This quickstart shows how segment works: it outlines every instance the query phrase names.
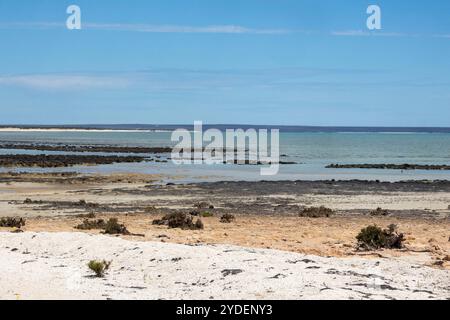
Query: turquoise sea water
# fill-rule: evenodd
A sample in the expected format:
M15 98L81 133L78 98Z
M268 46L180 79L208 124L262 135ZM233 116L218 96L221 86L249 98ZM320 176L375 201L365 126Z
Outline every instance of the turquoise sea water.
M165 175L182 177L181 181L238 180L292 180L303 179L307 180L328 179L375 179L392 181L414 179L450 179L450 171L410 171L382 170L342 169L326 169L325 166L332 163L351 164L374 163L445 164L450 165L450 133L331 133L281 132L280 137L280 154L288 155L281 161L293 161L299 163L294 165L281 165L279 174L275 176L260 176L258 166L218 165L190 165L176 166L170 162L166 163L117 164L103 166L79 167L63 169L70 171L76 170L86 172L131 172L160 173ZM30 132L0 132L0 142L9 142L87 144L105 144L129 146L170 146L174 144L170 139L171 132ZM42 151L0 150L0 153L43 153Z

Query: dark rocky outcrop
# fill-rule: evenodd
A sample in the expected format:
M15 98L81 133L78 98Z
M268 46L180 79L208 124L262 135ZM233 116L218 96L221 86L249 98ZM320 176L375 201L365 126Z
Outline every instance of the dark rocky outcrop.
M380 169L401 170L450 170L450 165L431 165L409 164L333 164L326 166L326 168L339 169Z

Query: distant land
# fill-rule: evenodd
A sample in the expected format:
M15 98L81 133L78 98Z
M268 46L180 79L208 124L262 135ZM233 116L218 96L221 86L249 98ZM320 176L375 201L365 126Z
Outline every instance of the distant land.
M236 128L247 129L251 128L258 129L278 129L282 132L345 132L356 133L360 132L387 133L406 133L410 132L417 133L450 133L450 127L374 127L352 126L287 126L265 125L250 125L228 124L204 124L202 129L206 130L212 128L223 130L230 129L238 129ZM68 130L153 130L170 131L182 128L182 129L193 130L194 125L166 125L162 124L158 125L152 124L86 124L84 125L0 125L0 129L21 129L30 130L34 129L39 130L51 129Z

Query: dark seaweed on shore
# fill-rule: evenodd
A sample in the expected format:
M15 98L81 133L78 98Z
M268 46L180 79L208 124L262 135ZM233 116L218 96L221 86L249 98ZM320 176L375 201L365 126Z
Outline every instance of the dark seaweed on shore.
M168 147L133 147L117 146L95 145L62 145L34 144L11 144L0 144L0 149L23 150L51 151L70 152L90 152L113 153L145 153L156 154L171 153L172 148Z
M74 155L45 155L0 155L0 167L39 167L43 168L64 167L68 167L78 165L98 165L118 163L128 163L141 162L145 161L145 157L131 156L114 156Z

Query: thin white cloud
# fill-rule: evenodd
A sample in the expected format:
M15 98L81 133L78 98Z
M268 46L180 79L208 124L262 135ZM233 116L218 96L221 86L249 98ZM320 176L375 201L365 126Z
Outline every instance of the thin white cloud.
M300 88L346 87L351 86L382 86L386 85L415 87L422 86L449 86L446 81L440 83L434 80L429 82L417 82L396 78L389 75L389 82L386 82L386 74L381 70L358 69L286 68L267 69L203 70L181 69L152 69L148 70L100 73L64 73L13 75L0 75L0 89L21 88L47 92L76 92L82 90L94 90L100 92L122 90L126 91L133 90L142 93L172 94L208 92L220 90L239 90L243 88L265 90L269 88L279 90L296 90ZM377 77L368 79L367 73Z
M236 25L219 25L197 26L175 25L161 25L139 24L115 23L99 23L83 22L82 29L87 30L110 31L132 32L151 33L164 33L221 34L248 34L273 35L294 34L317 35L327 35L345 37L426 37L442 38L445 39L450 38L450 34L415 34L396 32L375 31L363 30L340 30L328 32L324 31L319 31L291 29L253 28ZM0 23L0 29L65 29L65 23L61 22L10 22L6 23Z
M105 76L85 75L72 75L50 74L37 74L33 75L22 75L0 76L0 85L7 86L14 86L25 87L35 89L64 90L75 90L97 88L122 88L127 86L131 83L125 78Z
M157 25L135 24L110 24L88 23L83 24L83 28L90 29L103 30L126 31L153 33L213 33L236 34L282 34L289 33L289 30L281 29L260 29L250 28L234 25L215 25L200 27L172 25Z
M440 35L434 35L435 38L450 38L450 34L442 34Z
M2 22L4 23L0 23L0 29L47 29L60 28L64 28L66 24L59 22L6 22L8 23Z
M345 31L333 31L332 30L331 35L336 36L369 36L370 34L361 30L349 30Z
M292 32L291 30L283 29L250 28L236 25L220 25L198 26L168 25L131 24L127 24L121 23L117 24L111 23L91 23L87 22L82 24L82 29L90 30L113 31L143 32L146 33L204 33L227 34L266 34L271 35L280 34L284 34ZM0 28L5 29L46 29L63 28L65 27L64 23L50 22L15 22L13 23L0 23Z
M320 79L330 74L338 75L367 73L365 70L349 70L306 68L271 68L265 69L204 70L182 69L155 69L125 72L92 73L50 73L46 74L38 73L34 74L0 75L0 88L23 88L37 90L60 91L99 90L108 90L135 89L144 92L190 92L202 90L226 90L231 88L254 87L286 87L302 85L320 85Z

